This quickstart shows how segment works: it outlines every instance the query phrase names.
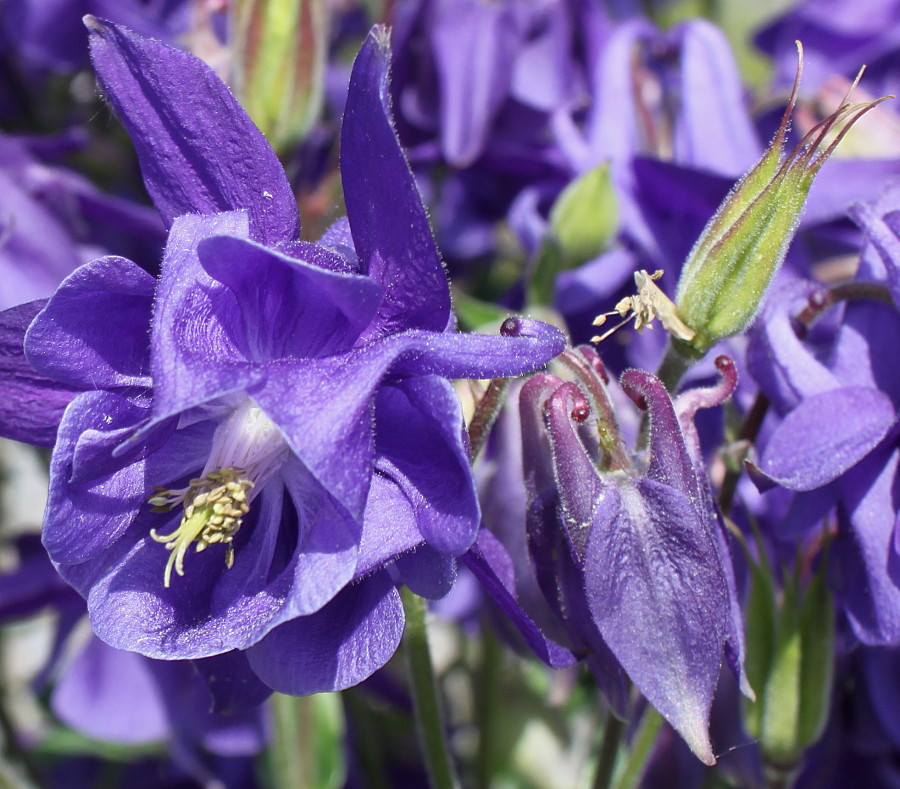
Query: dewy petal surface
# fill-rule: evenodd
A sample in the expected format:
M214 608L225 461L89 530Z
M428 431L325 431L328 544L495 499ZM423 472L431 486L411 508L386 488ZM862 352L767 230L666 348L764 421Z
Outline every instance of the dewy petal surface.
M126 28L87 16L93 62L102 87L135 143L147 189L168 226L181 214L246 210L250 217L250 236L264 244L297 239L300 226L295 200L282 166L263 136L215 73L200 59L155 40L138 37Z
M389 106L389 35L385 28L375 28L368 36L355 60L341 133L341 172L348 217L355 247L365 273L383 284L386 295L370 333L373 338L413 328L443 331L451 320L450 292L447 279L415 180L395 132Z

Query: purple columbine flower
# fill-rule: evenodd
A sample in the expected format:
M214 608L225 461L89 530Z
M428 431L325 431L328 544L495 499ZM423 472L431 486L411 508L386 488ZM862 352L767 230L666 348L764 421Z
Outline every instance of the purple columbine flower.
M28 380L20 355L12 357L21 385L49 386L60 401L73 397L58 428L43 541L62 575L86 597L94 631L111 645L167 660L222 655L237 676L253 672L273 688L297 694L342 688L362 680L392 656L402 632L403 616L395 583L402 580L424 595L440 595L452 580L456 559L474 540L479 518L459 404L447 378L516 375L543 363L563 348L560 332L536 321L510 319L501 337L455 333L447 281L416 186L393 129L387 97L389 55L386 32L375 28L355 61L342 132L342 175L348 215L317 244L300 242L295 200L275 155L221 82L195 57L91 18L92 55L101 84L135 141L148 190L170 230L158 281L125 259L106 256L82 267L65 281L32 322L25 339L25 356L38 375ZM44 437L53 428L33 414L5 413L6 430L22 438L21 418ZM10 333L26 319L30 306L10 316Z
M631 456L620 439L599 359L591 349L581 349L564 356L582 386L547 375L534 376L521 390L526 484L530 500L528 522L530 545L539 583L573 638L575 652L586 651L591 668L613 705L621 710L627 698L623 670L706 764L715 762L708 731L710 710L722 663L725 659L748 696L752 694L743 672L744 649L742 621L728 546L700 453L692 418L699 408L719 405L737 385L734 364L724 356L717 361L724 380L714 388L689 390L673 403L661 382L646 372L631 368L622 375L622 388L650 418L648 451ZM538 459L550 449L552 467Z

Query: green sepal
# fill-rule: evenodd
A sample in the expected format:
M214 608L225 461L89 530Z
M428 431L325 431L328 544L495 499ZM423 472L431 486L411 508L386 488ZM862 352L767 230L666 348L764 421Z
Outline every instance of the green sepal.
M745 701L744 720L748 733L758 741L764 760L769 766L789 771L798 764L806 748L819 738L827 720L832 689L834 662L834 606L824 578L826 561L823 556L819 569L803 584L798 571L784 579L779 593L772 569L765 563L750 562L751 582L746 609L747 647L746 668L749 681L757 691L757 701Z

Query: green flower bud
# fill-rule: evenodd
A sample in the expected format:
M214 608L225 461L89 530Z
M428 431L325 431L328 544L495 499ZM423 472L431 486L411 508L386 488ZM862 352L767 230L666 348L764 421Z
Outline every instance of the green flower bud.
M328 43L328 17L326 0L233 0L232 15L233 89L239 101L276 150L282 152L304 138L318 117L322 106L324 77Z
M851 106L846 98L838 110L815 126L789 155L784 156L784 147L789 120L795 104L801 71L799 67L788 107L775 138L759 162L735 187L707 225L685 263L674 302L682 319L696 334L691 341L675 340L675 348L682 356L695 357L703 354L718 340L742 331L755 316L767 288L784 259L815 176L856 121L887 97Z
M602 163L570 182L554 203L549 216L551 232L557 243L566 262L573 264L581 264L598 256L607 246L617 231L619 222L618 206L611 179L609 163Z

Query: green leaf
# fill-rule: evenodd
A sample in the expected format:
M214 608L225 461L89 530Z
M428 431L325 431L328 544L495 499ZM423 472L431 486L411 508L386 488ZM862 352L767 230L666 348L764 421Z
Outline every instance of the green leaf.
M499 327L511 312L492 303L480 300L469 295L457 288L453 288L453 300L454 310L461 328L466 331L476 331L486 326L495 325Z

